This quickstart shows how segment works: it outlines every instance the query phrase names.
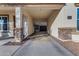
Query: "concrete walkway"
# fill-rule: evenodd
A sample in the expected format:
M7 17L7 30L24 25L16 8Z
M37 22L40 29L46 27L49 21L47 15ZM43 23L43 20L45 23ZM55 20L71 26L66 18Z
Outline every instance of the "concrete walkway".
M63 47L58 43L54 40L54 38L49 37L51 36L41 34L40 35L36 35L29 38L31 38L30 42L26 42L19 50L18 49L16 53L13 54L16 56L73 56L73 54ZM27 45L27 43L28 43L28 44Z
M13 40L13 38L8 38L10 39L6 39L0 40L0 56L9 56L13 54L20 46L14 46L10 45L12 46L6 45L3 44L7 43L8 43L8 42Z
M0 46L12 40L14 39L2 39L4 40L0 40Z

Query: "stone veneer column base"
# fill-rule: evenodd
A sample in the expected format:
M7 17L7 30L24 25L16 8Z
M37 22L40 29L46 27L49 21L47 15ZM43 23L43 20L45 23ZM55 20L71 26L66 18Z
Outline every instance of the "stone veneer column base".
M21 42L23 38L22 29L23 28L16 28L15 31L15 42Z

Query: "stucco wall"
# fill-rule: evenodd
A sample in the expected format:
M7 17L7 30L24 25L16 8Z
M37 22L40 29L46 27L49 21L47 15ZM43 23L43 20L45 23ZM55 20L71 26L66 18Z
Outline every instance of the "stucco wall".
M76 27L76 8L73 3L68 3L70 4L66 4L66 6L65 6L61 9L59 13L52 24L50 26L49 30L49 34L50 34L58 38L58 28L67 27ZM72 19L70 20L67 19L67 16L72 16ZM53 21L53 18L52 19Z
M23 12L23 14L28 18L26 20L28 24L28 35L31 35L34 31L33 20L31 16L26 12Z
M29 32L28 30L29 35L33 33L34 31L33 21L31 17L29 17L28 22L28 28Z
M55 10L47 21L47 29L49 34L50 32L51 25L53 24L53 23L59 12L59 10Z

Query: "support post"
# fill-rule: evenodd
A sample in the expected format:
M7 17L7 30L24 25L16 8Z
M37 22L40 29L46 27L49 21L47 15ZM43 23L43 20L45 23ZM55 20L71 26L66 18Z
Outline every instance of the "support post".
M23 38L22 29L22 11L21 7L16 7L15 11L15 15L16 19L15 17L16 24L15 33L15 42L21 42Z

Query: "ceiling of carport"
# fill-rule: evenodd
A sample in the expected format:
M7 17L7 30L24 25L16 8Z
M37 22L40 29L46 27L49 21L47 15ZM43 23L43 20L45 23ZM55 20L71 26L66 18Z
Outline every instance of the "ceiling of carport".
M34 19L48 19L48 17L50 17L50 16L55 10L60 10L64 6L64 4L45 4L45 5L41 5L41 4L40 5L25 5L25 7L23 7L24 11L28 12ZM25 8L26 7L26 8Z

